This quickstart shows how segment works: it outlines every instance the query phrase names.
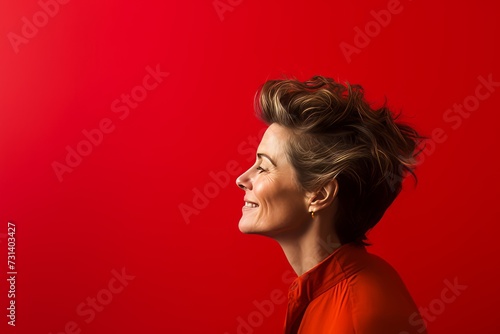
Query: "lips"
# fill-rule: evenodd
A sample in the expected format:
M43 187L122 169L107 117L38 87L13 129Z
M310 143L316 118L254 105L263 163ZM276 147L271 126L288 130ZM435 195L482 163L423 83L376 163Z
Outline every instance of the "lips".
M244 205L245 208L256 208L260 206L256 203L252 201L250 201L246 199L244 199L245 204Z

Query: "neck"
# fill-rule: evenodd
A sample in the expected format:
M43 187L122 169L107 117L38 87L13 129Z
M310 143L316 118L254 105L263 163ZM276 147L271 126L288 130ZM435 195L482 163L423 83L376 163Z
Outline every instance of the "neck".
M290 235L282 237L277 240L284 252L286 257L296 274L299 276L311 269L322 261L341 245L333 229L333 225L330 220L327 222L322 221L321 217L315 217L308 227L306 231L302 231L297 235Z

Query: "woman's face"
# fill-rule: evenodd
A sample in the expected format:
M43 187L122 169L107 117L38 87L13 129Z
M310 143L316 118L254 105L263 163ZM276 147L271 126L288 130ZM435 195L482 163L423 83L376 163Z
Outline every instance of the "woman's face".
M308 199L305 192L299 187L295 171L286 158L284 148L289 136L289 130L273 122L267 129L257 149L256 163L236 179L237 185L245 191L243 211L239 224L240 232L266 235L272 237L282 236L296 232L311 218L308 209Z

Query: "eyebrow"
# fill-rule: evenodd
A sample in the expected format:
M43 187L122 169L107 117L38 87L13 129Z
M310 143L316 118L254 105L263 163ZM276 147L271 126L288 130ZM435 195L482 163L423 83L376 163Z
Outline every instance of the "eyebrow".
M274 162L267 154L263 153L257 153L257 157L260 159L262 159L262 157L264 157L270 161L273 165L274 166L276 167L276 163L274 163Z

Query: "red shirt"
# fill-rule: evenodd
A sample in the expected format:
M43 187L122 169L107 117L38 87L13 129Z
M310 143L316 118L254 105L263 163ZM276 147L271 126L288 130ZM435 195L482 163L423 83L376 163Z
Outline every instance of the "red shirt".
M359 246L352 244L345 244L338 248L329 256L317 265L296 279L291 285L289 291L289 301L285 324L285 334L400 334L427 333L424 323L412 298L397 272L386 262L379 257L367 252L364 246Z

